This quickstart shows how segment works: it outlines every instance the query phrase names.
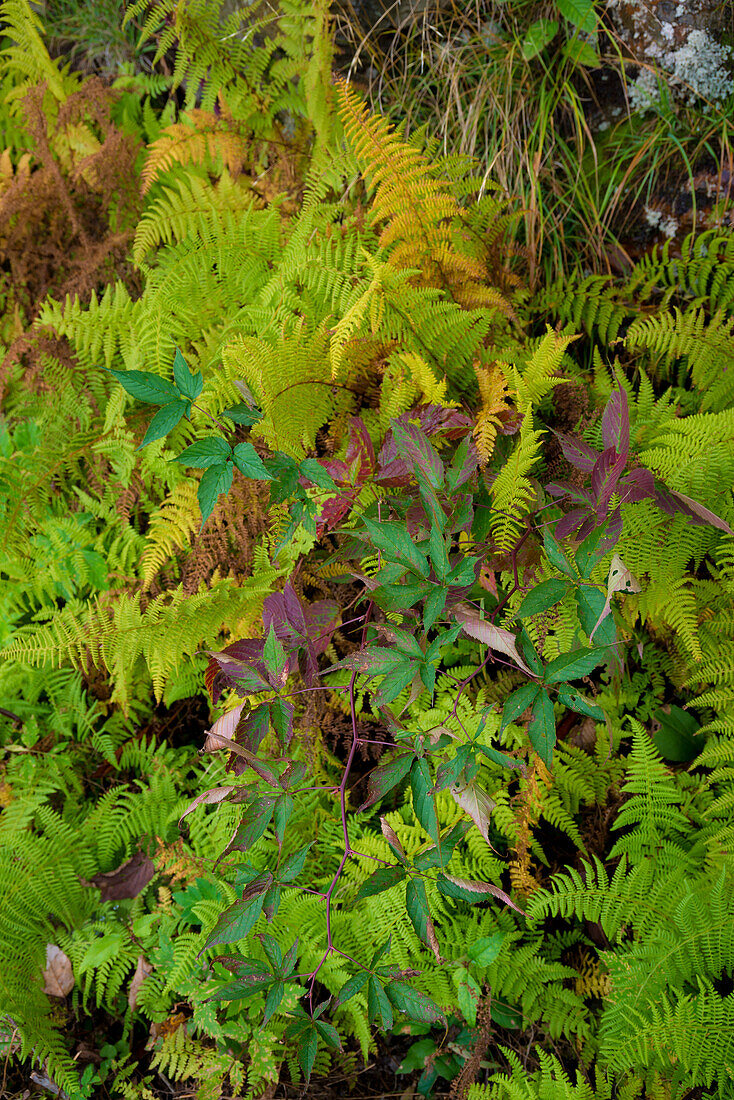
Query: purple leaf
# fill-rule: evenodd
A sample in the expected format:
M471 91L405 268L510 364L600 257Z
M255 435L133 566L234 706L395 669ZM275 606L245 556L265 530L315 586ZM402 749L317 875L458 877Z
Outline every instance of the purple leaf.
M417 476L424 478L433 488L437 488L443 484L445 475L443 463L437 451L421 428L409 422L404 426L396 423L392 429L399 454L411 465Z
M627 393L621 385L613 391L606 405L602 419L602 436L605 449L612 449L626 462L629 450L629 417Z
M566 514L557 524L554 530L554 537L559 540L578 530L590 515L590 509L587 507L574 509ZM592 512L592 518L596 519Z
M654 477L648 469L638 468L626 475L619 483L617 488L622 503L631 503L654 497L655 491Z
M592 470L599 456L599 452L581 440L554 430L554 433L558 439L563 453L567 460L575 467L588 472Z
M625 468L627 459L626 455L620 455L612 448L607 448L597 460L592 471L591 488L592 493L596 498L597 513L605 516L610 499Z
M675 491L666 489L658 489L655 494L655 502L663 511L670 515L680 513L689 517L693 525L711 525L730 534L734 533L728 524L721 518L694 499Z
M305 612L305 617L308 636L313 645L314 651L317 656L325 652L340 621L341 613L338 603L332 600L319 600L307 606Z

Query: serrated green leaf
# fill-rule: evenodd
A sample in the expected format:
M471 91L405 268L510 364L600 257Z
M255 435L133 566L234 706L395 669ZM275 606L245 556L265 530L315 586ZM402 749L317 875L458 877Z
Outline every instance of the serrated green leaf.
M411 752L402 754L385 764L377 767L370 775L368 779L368 798L359 808L357 812L361 812L369 806L384 796L406 777L415 759L415 755Z
M188 406L179 399L163 406L153 417L142 441L136 450L140 450L150 443L164 437L176 426L187 411Z
M280 946L273 936L267 933L260 933L257 937L261 942L267 958L271 966L273 973L277 973L280 969L283 963L282 952Z
M252 426L264 418L262 412L243 403L241 403L222 411L221 415L226 417L236 423L243 426Z
M175 383L181 394L191 401L195 401L201 393L203 388L203 378L201 372L192 375L184 357L180 350L176 347L173 369Z
M602 708L593 704L575 689L567 686L563 686L558 691L558 701L570 709L577 713L593 718L597 721L604 721L604 713Z
M363 523L368 532L373 546L387 555L390 560L394 560L406 565L424 578L428 577L429 567L426 557L418 549L409 534L405 526L395 522L387 521L377 524L364 516Z
M516 614L518 618L525 618L545 611L562 600L572 586L569 581L558 579L550 579L539 584L525 596Z
M597 29L598 20L595 12L593 0L557 0L557 6L560 13L570 24L588 33L592 33Z
M543 542L546 555L550 563L561 572L573 579L576 575L574 570L557 540L553 536L549 528L545 528L543 535Z
M429 538L429 554L431 563L438 578L441 583L445 582L450 569L449 557L443 532L432 526Z
M349 979L340 990L334 1007L341 1005L356 995L365 985L370 975L367 971L363 971Z
M566 58L578 67L593 68L598 68L601 64L601 59L597 50L590 42L574 39L566 44L562 52L562 56Z
M556 20L540 19L530 25L527 31L521 47L523 58L527 61L534 59L552 40L558 32L558 24Z
M277 873L277 878L280 883L288 883L294 881L303 871L308 853L315 841L311 841L301 847L292 855L285 860L280 867Z
M528 683L517 689L508 696L504 704L500 732L522 715L527 708L531 706L540 688L537 684Z
M174 401L182 401L177 388L174 384L161 378L156 374L134 370L129 371L115 370L109 371L130 395L145 403L164 405Z
M405 868L401 865L379 867L361 886L355 898L355 903L368 897L377 895L393 887L402 881L406 876Z
M582 578L589 579L594 568L612 549L611 541L607 533L607 524L605 523L595 529L586 537L578 548L575 555L575 561Z
M435 932L433 932L425 885L422 879L418 877L409 878L406 888L406 909L410 920L419 938L427 945L431 947L431 939L435 944ZM431 934L429 939L429 928Z
M423 628L426 632L432 628L445 609L447 594L447 589L436 585L425 599L423 615Z
M505 941L505 933L497 932L490 936L486 937L482 937L474 942L468 949L468 956L477 966L486 967L490 965L498 956Z
M533 704L532 715L528 728L528 734L531 742L546 767L550 768L556 739L556 730L553 704L547 692L541 688Z
M300 471L303 476L318 487L327 490L337 490L337 486L331 475L317 459L313 458L307 458L300 463Z
M434 789L438 791L443 790L455 783L466 766L473 751L473 745L465 744L458 749L454 757L440 766L437 771Z
M232 851L246 851L263 836L271 820L276 800L274 797L263 797L255 800L245 807L237 829L232 839L223 853L221 859Z
M217 502L219 495L228 493L232 483L233 475L233 468L231 462L221 465L214 465L205 470L198 487L197 496L202 516L202 526L210 516Z
M318 1043L318 1035L315 1024L301 1035L297 1048L297 1055L299 1064L304 1074L305 1082L309 1082L316 1056Z
M282 686L285 682L285 674L287 663L287 657L283 646L276 634L272 621L263 651L263 662L274 683L278 683Z
M294 801L291 795L285 793L276 800L274 808L274 828L278 845L280 850L282 846L285 833L285 829L294 807Z
M342 1050L342 1045L337 1030L333 1025L323 1021L317 1021L316 1027L320 1037L323 1039L327 1046L334 1050Z
M603 592L588 585L580 585L576 593L576 600L581 627L589 637L595 628L594 639L594 645L604 646L614 644L617 639L617 632L612 614L607 615L598 626L599 618L606 605L606 597Z
M411 1019L418 1020L425 1023L445 1025L445 1016L438 1006L427 996L415 990L402 981L393 981L386 988L387 996L395 1007Z
M272 876L264 873L248 885L249 894L245 900L238 900L222 912L204 944L203 951L214 945L237 942L246 937L257 921L262 911L264 895L269 888Z
M368 1021L382 1030L389 1031L393 1026L393 1015L391 1003L386 994L384 985L372 975L368 983Z
M270 987L266 996L262 1021L262 1026L265 1027L281 1003L285 990L285 984L281 981L276 981Z
M598 648L572 651L561 655L548 663L545 668L544 681L547 684L573 680L587 675L606 658L606 650Z
M481 997L481 990L477 981L465 967L458 967L454 974L454 979L457 986L457 999L459 1008L467 1024L472 1028L476 1027L477 1010Z
M232 450L228 442L223 437L209 437L198 441L188 447L176 457L175 461L195 468L204 469L225 463L231 456Z
M251 443L246 441L236 445L233 452L234 464L243 475L253 480L273 480L273 475L265 466L262 460Z
M411 769L411 786L413 797L413 806L417 819L433 841L434 845L440 848L439 830L434 797L430 792L432 787L429 767L425 759L416 759Z

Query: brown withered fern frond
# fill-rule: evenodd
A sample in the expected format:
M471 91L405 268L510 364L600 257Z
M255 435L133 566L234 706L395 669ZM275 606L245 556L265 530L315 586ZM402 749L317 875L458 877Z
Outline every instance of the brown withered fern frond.
M92 78L62 104L52 125L44 109L44 84L31 88L24 99L24 117L31 144L30 170L18 170L0 195L0 261L8 266L10 286L33 316L45 294L86 296L114 276L126 256L139 208L134 169L137 145L110 120L111 94L97 78ZM114 202L118 229L110 229L110 209Z

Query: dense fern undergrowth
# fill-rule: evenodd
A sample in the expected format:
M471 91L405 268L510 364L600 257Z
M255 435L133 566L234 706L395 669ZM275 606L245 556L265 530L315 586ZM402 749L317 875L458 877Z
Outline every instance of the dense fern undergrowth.
M654 246L620 277L579 265L556 282L539 281L523 212L474 159L445 155L428 127L408 135L368 108L351 85L335 77L329 5L291 0L229 12L210 0L137 0L124 15L136 58L110 82L52 57L35 4L4 0L0 172L0 387L0 1058L3 1096L23 1096L27 1087L76 1098L341 1096L387 1092L486 1100L668 1100L734 1096L734 238L724 225Z

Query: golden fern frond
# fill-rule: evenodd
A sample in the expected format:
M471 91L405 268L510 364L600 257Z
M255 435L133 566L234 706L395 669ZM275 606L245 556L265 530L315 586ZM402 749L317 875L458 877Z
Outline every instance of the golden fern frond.
M564 381L560 374L560 369L564 353L569 346L578 336L559 336L547 325L547 331L522 371L513 366L511 378L517 396L519 409L527 413L533 405L537 405L553 388Z
M497 432L501 425L497 414L509 408L507 401L509 395L507 381L502 368L497 362L488 367L481 367L475 364L475 369L482 405L477 415L477 420L473 434L479 455L483 463L487 462L493 451Z
M461 238L455 226L463 214L448 182L435 179L429 162L421 151L400 139L384 118L370 113L345 81L338 81L336 95L337 109L356 157L377 188L369 219L374 227L385 223L379 238L380 246L390 249L389 262L396 267L417 269L419 285L447 288L463 306L491 306L512 317L512 309L501 293L492 286L486 264L461 247Z
M234 177L241 173L247 158L249 140L244 134L237 131L235 121L224 110L220 115L195 108L185 114L182 121L167 126L156 140L149 145L146 160L141 173L141 190L146 194L156 177L176 164L224 165Z

